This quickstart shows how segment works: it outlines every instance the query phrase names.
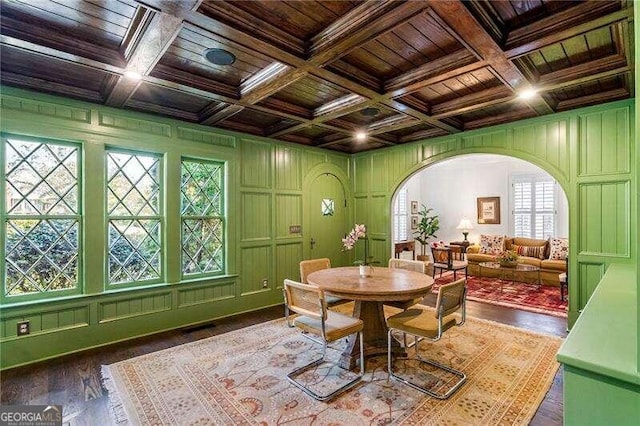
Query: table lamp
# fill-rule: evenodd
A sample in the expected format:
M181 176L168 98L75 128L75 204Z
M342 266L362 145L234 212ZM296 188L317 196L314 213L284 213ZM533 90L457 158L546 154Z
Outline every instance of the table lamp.
M463 217L458 225L456 229L461 230L462 230L462 232L464 237L464 241L467 242L467 238L469 231L469 230L473 229L473 227L470 220L464 217Z

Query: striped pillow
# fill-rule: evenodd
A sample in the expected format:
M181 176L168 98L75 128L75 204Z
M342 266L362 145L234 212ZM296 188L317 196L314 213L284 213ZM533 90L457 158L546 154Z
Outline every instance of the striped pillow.
M512 245L511 250L516 252L518 255L537 258L544 259L546 245L538 246L528 246Z

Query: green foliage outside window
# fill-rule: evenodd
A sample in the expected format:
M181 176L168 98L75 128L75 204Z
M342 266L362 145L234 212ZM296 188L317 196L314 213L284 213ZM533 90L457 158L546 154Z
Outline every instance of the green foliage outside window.
M3 139L5 153L4 176L5 197L4 222L4 297L9 297L63 290L77 289L79 273L79 170L79 149L77 145L13 139Z
M223 203L224 167L223 163L182 159L182 181L181 185L182 201L182 271L184 275L199 275L221 273L224 269L224 207Z

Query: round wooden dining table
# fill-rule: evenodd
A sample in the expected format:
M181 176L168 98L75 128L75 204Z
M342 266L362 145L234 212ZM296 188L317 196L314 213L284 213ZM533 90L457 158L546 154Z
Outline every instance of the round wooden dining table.
M387 327L383 307L385 302L410 300L427 295L433 285L433 277L413 271L401 269L394 269L383 267L374 267L372 275L368 277L360 277L358 267L340 267L321 270L311 273L307 278L309 283L318 287L330 294L338 297L355 301L354 316L363 320L364 324L363 332L365 357L386 354L387 350ZM340 363L343 367L350 368L354 366L359 356L359 347L355 336L351 336L345 349L342 354ZM392 350L399 355L404 355L404 349L395 339L392 343Z

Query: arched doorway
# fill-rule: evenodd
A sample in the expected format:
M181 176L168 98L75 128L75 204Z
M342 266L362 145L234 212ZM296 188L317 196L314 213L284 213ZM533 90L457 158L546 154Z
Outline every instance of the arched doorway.
M534 164L511 156L492 154L468 154L453 157L428 165L414 172L395 188L390 208L392 245L397 242L398 223L403 222L395 216L404 209L397 206L398 200L406 200L407 217L404 222L409 229L405 233L411 240L415 231L411 225L420 219L411 205L424 206L433 210L430 214L438 216L440 229L431 241L442 241L446 244L464 242L463 231L468 231L468 242L478 244L481 234L548 240L552 238L569 239L569 210L567 197L562 187L551 174ZM479 216L479 202L490 199L495 200L497 209L491 220L484 221ZM544 282L549 277L554 278L562 272L555 273L554 269L542 268ZM471 229L461 230L460 226L464 218L472 224ZM560 288L553 292L560 300ZM416 241L416 251L420 254L420 244ZM560 308L564 309L566 302L560 301ZM548 260L549 249L547 244L546 255ZM510 249L512 242L505 246ZM554 281L546 284L557 285Z

